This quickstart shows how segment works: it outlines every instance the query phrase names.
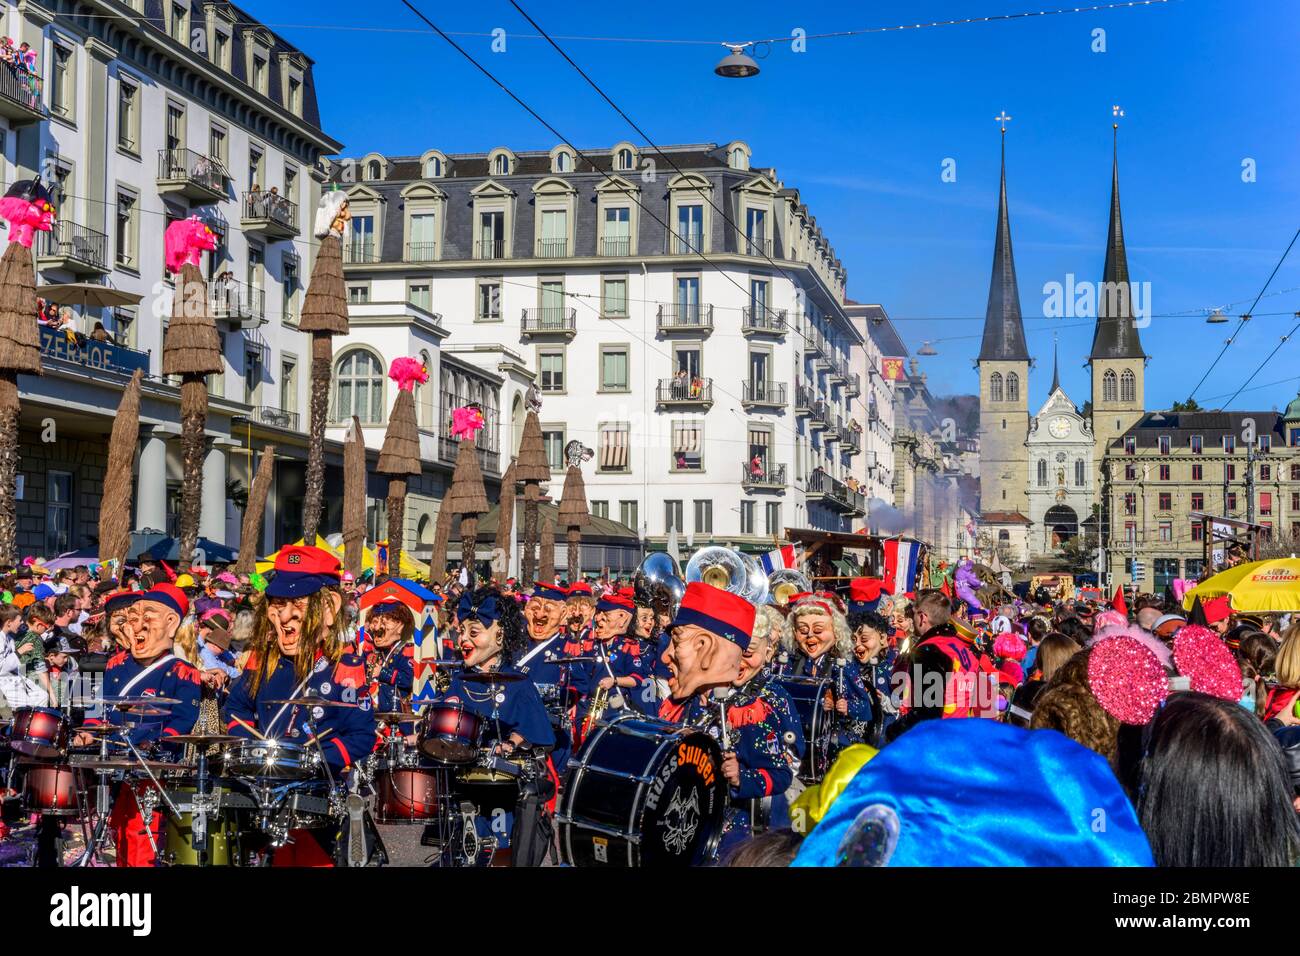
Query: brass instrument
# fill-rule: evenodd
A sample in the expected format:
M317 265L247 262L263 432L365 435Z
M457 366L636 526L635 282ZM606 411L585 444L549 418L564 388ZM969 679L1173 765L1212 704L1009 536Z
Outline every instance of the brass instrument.
M749 573L741 556L731 549L719 546L710 546L699 549L689 560L685 572L686 583L702 582L743 597L749 585Z
M602 687L598 687L592 698L589 708L581 729L581 738L585 740L591 729L601 717L608 705L609 697L609 689Z
M793 595L797 593L812 591L812 582L810 578L801 572L793 569L782 569L774 572L768 577L768 586L771 602L780 606L785 606Z

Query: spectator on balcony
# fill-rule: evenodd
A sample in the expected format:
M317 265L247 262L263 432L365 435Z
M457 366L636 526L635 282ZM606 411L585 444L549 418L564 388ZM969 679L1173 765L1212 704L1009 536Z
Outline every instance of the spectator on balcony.
M684 399L687 394L687 372L683 369L678 369L673 378L672 391L672 397L676 399Z
M761 454L756 453L750 463L750 473L752 478L756 480L761 480L765 475L765 469Z
M278 187L271 187L269 193L266 197L267 212L270 217L278 219L284 219L284 199L278 193Z
M265 213L265 198L258 183L254 182L251 187L248 197L249 213L249 218L262 218Z
M702 397L704 383L702 378L698 375L691 378L690 391L691 398L696 399Z
M107 330L101 321L96 321L92 330L90 338L96 342L106 344L116 344L114 338Z

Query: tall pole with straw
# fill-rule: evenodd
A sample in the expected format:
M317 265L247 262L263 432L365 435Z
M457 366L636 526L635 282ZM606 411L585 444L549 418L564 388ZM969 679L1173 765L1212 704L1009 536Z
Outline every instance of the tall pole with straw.
M538 538L538 507L541 496L541 485L550 482L551 472L536 411L530 410L525 418L518 458L515 464L515 479L524 486L524 508L523 553L521 565L521 576L527 587L535 579Z
M401 357L393 361L389 375L398 385L398 395L390 414L384 442L377 465L377 472L390 477L387 500L388 520L388 573L394 576L400 575L405 518L404 513L408 477L422 473L417 422L413 391L415 385L428 381L428 371L417 358Z

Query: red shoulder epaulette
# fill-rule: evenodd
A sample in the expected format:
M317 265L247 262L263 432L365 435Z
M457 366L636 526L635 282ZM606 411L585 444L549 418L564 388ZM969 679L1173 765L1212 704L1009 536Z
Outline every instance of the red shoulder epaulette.
M124 650L112 656L108 661L106 665L107 668L112 668L120 666L126 662L129 656L128 652Z
M198 670L191 665L181 660L174 661L173 672L178 678L197 684L201 683L201 678Z

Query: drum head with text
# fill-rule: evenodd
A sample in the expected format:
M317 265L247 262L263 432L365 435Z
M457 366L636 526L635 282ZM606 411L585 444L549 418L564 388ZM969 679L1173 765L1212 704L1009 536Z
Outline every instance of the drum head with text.
M721 835L726 789L721 773L721 754L717 744L707 735L697 733L678 738L664 754L661 762L651 770L652 781L646 785L644 810L641 822L640 856L642 866L667 865L699 865L711 859Z

